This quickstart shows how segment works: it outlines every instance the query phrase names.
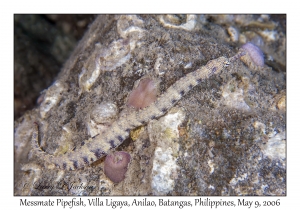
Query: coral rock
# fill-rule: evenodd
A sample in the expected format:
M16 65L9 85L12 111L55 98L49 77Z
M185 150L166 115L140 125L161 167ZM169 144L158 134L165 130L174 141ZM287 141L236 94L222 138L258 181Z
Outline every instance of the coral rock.
M104 172L107 177L112 181L115 183L118 183L124 180L128 165L131 159L131 157L129 153L123 151L119 151L112 154L107 155L104 164Z

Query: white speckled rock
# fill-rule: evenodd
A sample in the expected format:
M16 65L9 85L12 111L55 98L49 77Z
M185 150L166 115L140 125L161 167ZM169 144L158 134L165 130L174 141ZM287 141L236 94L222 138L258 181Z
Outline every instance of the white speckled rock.
M182 110L177 108L173 108L168 114L157 121L153 121L149 126L150 140L156 142L157 146L155 150L153 159L152 178L152 183L151 183L153 194L158 195L165 195L169 192L172 191L175 185L174 181L177 177L177 171L179 167L176 162L178 154L179 146L178 142L179 138L178 126L184 121L185 115Z

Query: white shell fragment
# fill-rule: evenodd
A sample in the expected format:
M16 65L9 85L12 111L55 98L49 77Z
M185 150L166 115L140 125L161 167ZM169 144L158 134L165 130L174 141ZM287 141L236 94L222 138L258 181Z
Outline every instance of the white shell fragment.
M88 120L87 125L89 135L94 136L108 129L108 126L117 118L118 114L118 108L115 103L107 102L103 102L98 105L94 106L90 113L90 116Z
M62 93L64 90L65 89L63 85L59 82L55 82L51 87L49 87L44 98L43 102L41 103L40 110L40 114L42 118L45 118L50 109L54 106L60 101L62 97Z
M239 41L239 32L235 27L231 26L227 29L227 31L230 37L230 39L232 42L236 42Z
M162 15L159 17L159 21L163 24L163 26L171 28L182 29L189 31L193 30L194 29L196 25L196 21L197 17L196 15L187 15L186 19L186 23L180 25L176 25L168 22L167 20L166 22L166 17ZM170 19L170 16L167 16L168 19Z
M125 16L121 15L117 23L117 28L118 32L122 38L112 42L109 46L105 48L98 43L95 47L95 50L90 58L92 64L88 66L86 64L82 69L82 71L79 75L79 85L82 91L91 91L92 87L98 79L102 71L114 71L118 67L128 62L131 57L131 51L134 50L138 40L143 36L144 31L141 27L143 26L143 21L137 18L135 15ZM129 22L133 22L133 25L129 25Z

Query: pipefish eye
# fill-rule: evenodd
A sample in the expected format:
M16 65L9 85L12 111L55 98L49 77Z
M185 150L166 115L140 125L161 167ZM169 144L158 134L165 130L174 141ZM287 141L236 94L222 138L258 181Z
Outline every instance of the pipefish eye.
M225 61L224 64L225 68L226 67L230 65L230 62L229 61Z

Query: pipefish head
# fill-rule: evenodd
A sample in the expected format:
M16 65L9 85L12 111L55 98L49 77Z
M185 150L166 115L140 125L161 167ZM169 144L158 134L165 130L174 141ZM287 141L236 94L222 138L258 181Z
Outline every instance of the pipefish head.
M211 69L210 75L215 74L216 74L220 73L223 69L224 68L230 65L230 62L228 58L224 57L219 57L219 58L212 60L207 63L207 67L210 69Z

